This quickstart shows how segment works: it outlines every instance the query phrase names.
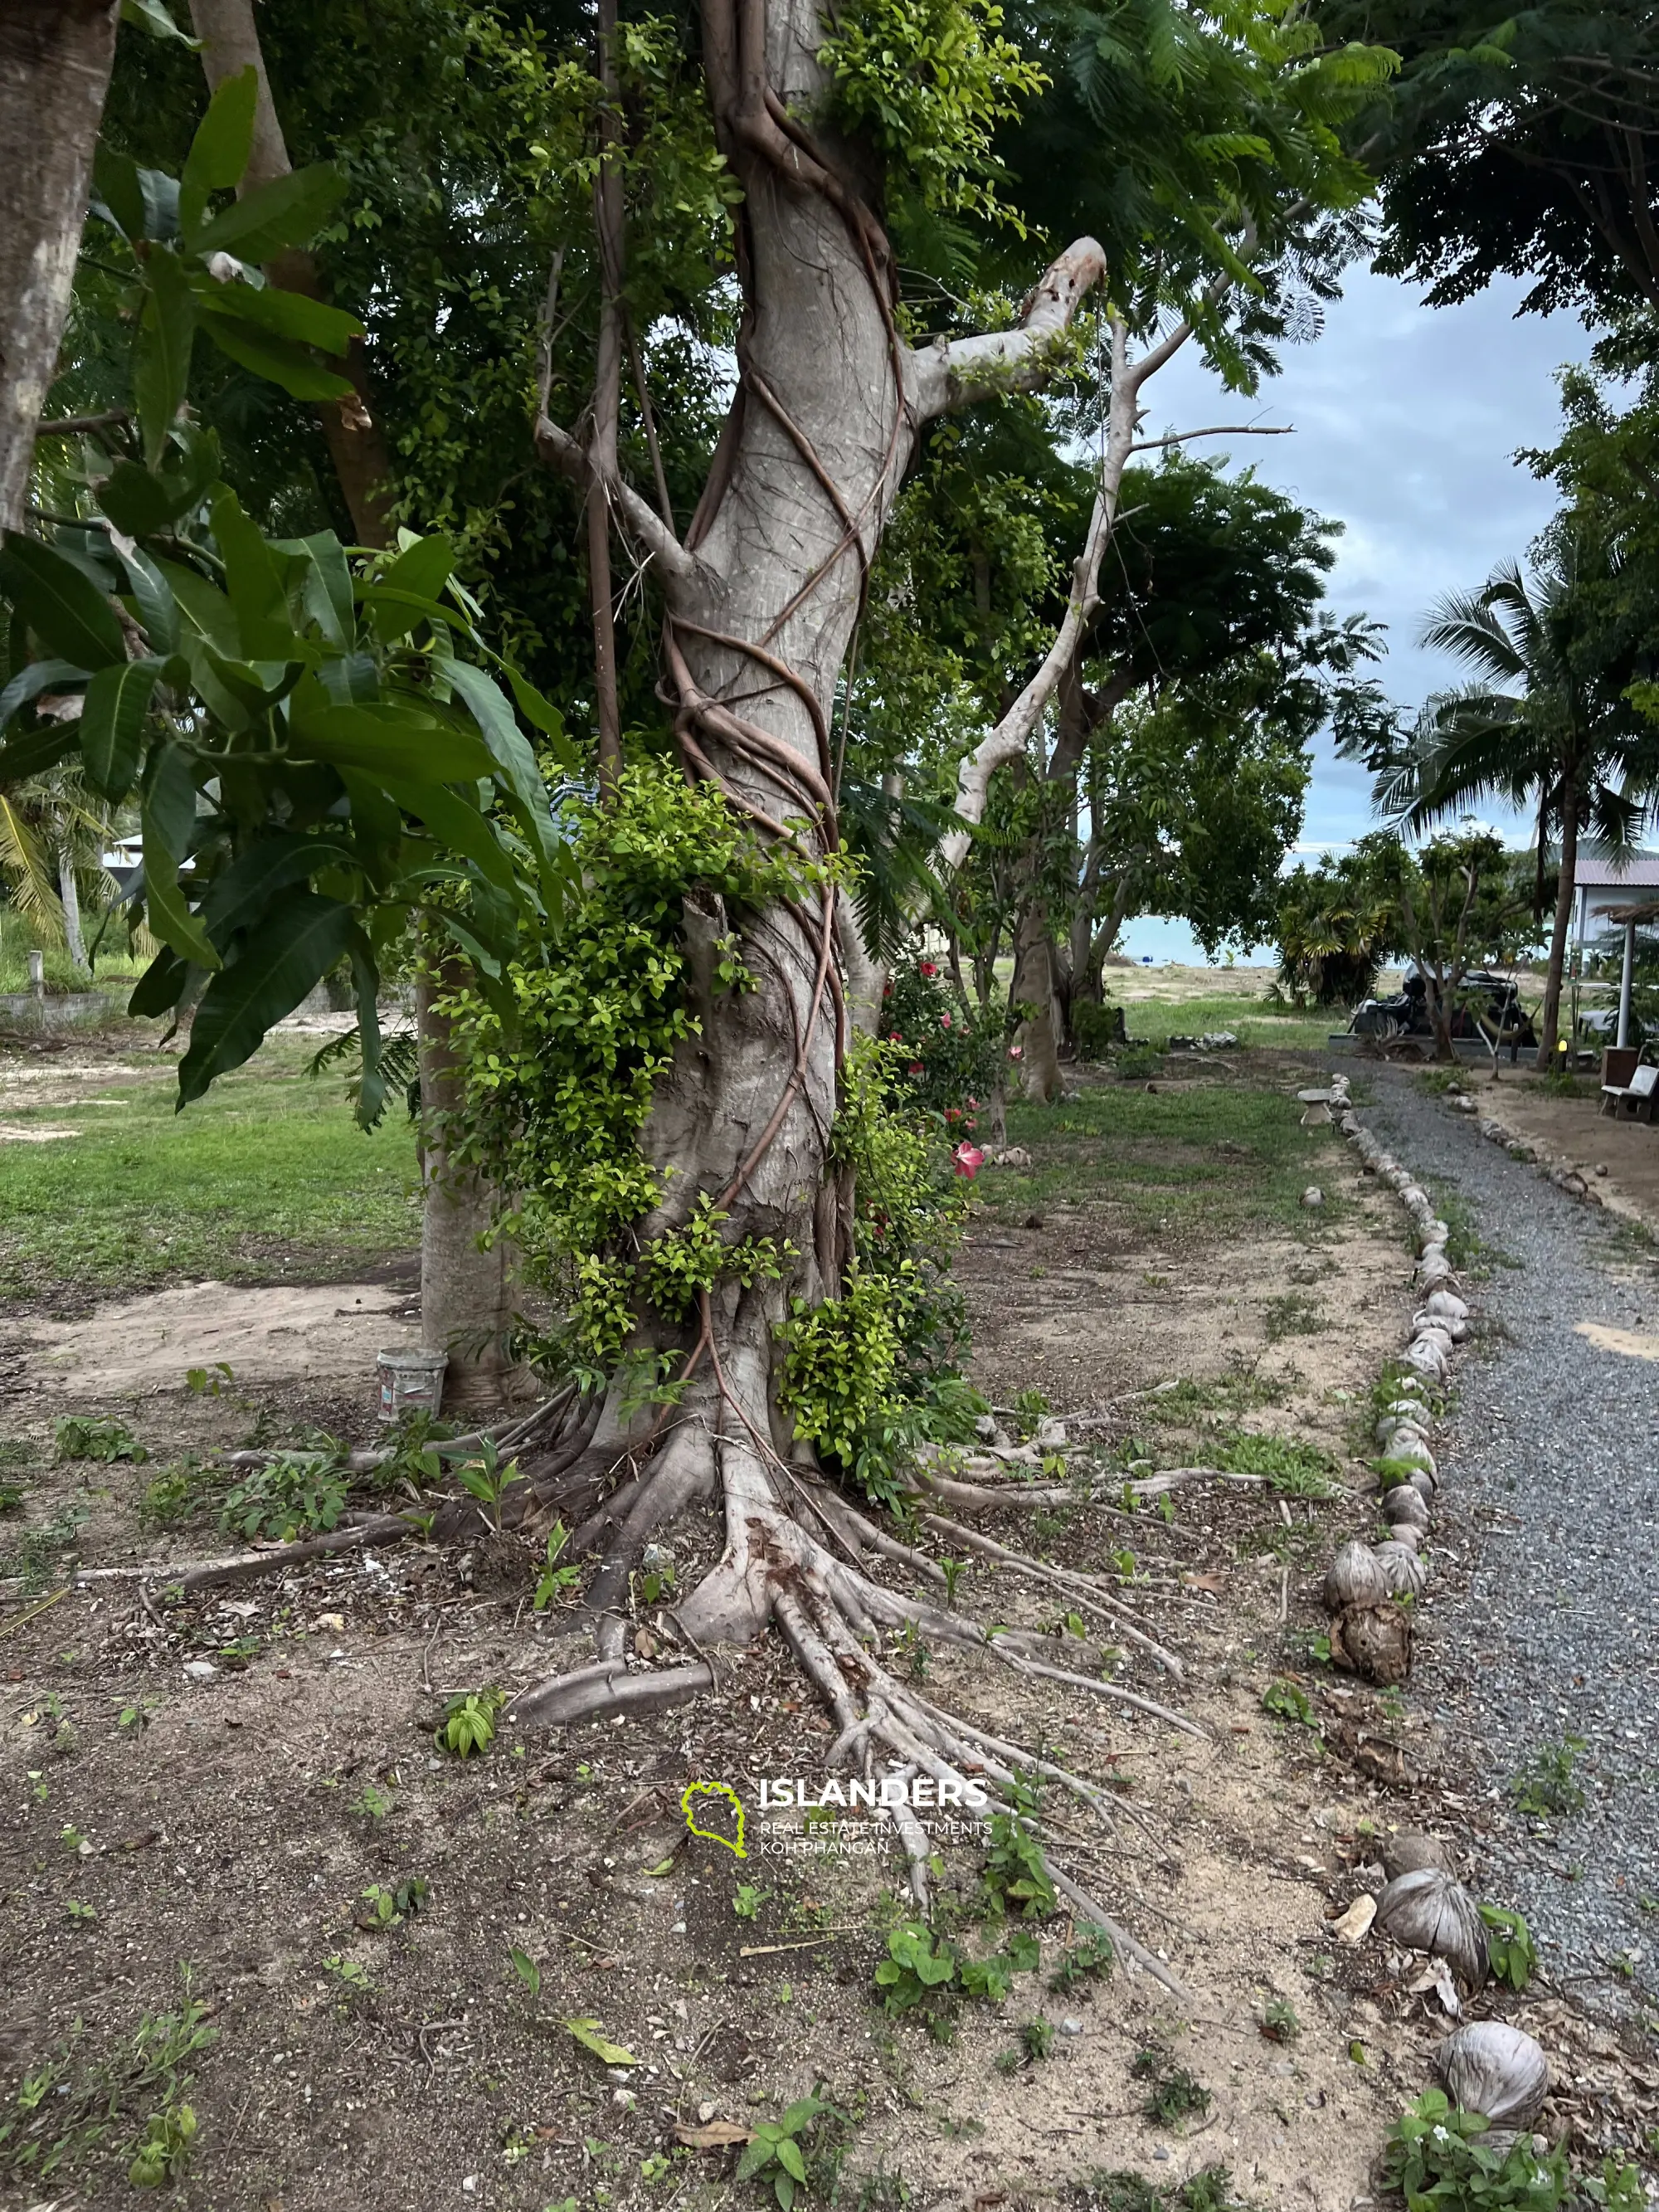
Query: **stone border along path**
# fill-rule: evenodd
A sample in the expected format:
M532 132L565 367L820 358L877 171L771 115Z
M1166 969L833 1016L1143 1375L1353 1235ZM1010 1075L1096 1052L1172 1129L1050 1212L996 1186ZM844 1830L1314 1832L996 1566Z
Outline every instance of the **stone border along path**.
M1492 1891L1526 1914L1547 1979L1589 2012L1652 2024L1659 2008L1659 1273L1621 1249L1619 1222L1585 1203L1578 1176L1539 1175L1534 1151L1453 1100L1443 1106L1405 1075L1379 1067L1368 1121L1435 1179L1454 1188L1492 1259L1481 1290L1480 1337L1460 1374L1457 1404L1443 1416L1442 1456L1457 1464L1456 1497L1440 1501L1449 1526L1439 1554L1434 1636L1421 1651L1416 1686L1468 1771L1469 1797L1492 1808L1478 1849ZM1519 1770L1571 1737L1581 1741L1570 1780L1587 1802L1550 1820L1523 1815L1510 1787ZM1426 1192L1388 1173L1424 1234L1433 1213ZM1452 1272L1432 1237L1419 1262L1419 1280L1443 1284ZM1341 1124L1363 1158L1387 1158L1349 1111Z

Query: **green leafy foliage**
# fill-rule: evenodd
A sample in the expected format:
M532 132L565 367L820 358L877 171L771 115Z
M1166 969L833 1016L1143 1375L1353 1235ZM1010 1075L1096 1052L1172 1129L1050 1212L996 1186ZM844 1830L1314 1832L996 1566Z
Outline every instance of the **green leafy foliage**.
M1273 1717L1295 1723L1317 1732L1318 1723L1311 1701L1304 1690L1289 1677L1281 1676L1275 1679L1264 1692L1261 1701L1263 1709Z
M1036 1971L1040 1957L1036 1939L1021 1929L1012 1929L1002 1951L978 1957L920 1921L905 1920L888 1932L886 1957L877 1965L875 1978L887 2012L896 2018L915 2012L939 2040L949 2039L952 2013L959 1998L1000 2004L1008 1996L1016 1973Z
M495 1740L498 1717L507 1701L507 1693L496 1686L488 1686L478 1691L454 1694L447 1700L445 1718L434 1735L440 1747L461 1759L485 1752Z
M989 1840L982 1880L986 1899L996 1914L1026 1919L1048 1919L1058 1908L1058 1900L1040 1844L1022 1813L995 1813L989 1823Z
M1495 1978L1518 1993L1527 1988L1537 1966L1537 1955L1526 1920L1521 1912L1483 1902L1478 1909L1486 1929L1486 1947L1490 1970Z
M1115 1945L1103 1929L1085 1925L1076 1942L1064 1954L1048 1984L1051 1990L1064 1994L1109 1975L1115 1957Z
M54 1425L54 1445L57 1458L61 1462L92 1461L107 1463L121 1460L141 1465L151 1457L147 1450L118 1419L68 1416L58 1419Z
M840 2118L820 2085L813 2095L793 2103L774 2122L758 2122L739 2159L736 2176L740 2180L755 2179L771 2191L782 2212L790 2212L798 2194L808 2187L813 2133L827 2118Z
M337 1455L280 1453L267 1466L252 1471L226 1495L220 1525L250 1540L287 1540L303 1535L326 1533L337 1527L347 1504L349 1486Z
M1575 1775L1577 1759L1586 1747L1585 1741L1568 1734L1559 1741L1540 1744L1520 1768L1510 1784L1510 1792L1519 1811L1536 1818L1556 1818L1583 1809L1586 1794Z
M1430 2089L1394 2124L1384 2153L1382 2168L1387 2185L1404 2197L1408 2212L1561 2212L1572 2202L1587 2202L1626 2212L1639 2212L1647 2197L1635 2166L1611 2156L1601 2160L1598 2172L1579 2177L1575 2186L1565 2147L1538 2154L1528 2135L1495 2147L1483 2141L1488 2131L1486 2118L1453 2107L1443 2092Z
M561 1564L561 1557L569 1541L569 1533L560 1520L556 1522L545 1538L544 1558L532 1601L533 1611L543 1613L556 1600L580 1582L581 1568L570 1563Z
M1185 2118L1207 2113L1212 2095L1189 2071L1179 2066L1167 2050L1156 2044L1142 2047L1131 2064L1131 2075L1149 2084L1142 2109L1146 2116L1163 2126L1175 2128Z

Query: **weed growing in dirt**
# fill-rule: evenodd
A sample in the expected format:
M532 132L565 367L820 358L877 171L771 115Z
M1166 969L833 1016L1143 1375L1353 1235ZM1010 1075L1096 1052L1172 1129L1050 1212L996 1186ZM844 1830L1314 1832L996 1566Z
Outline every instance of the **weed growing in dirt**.
M1079 2212L1241 2212L1233 2193L1231 2170L1218 2165L1206 2167L1167 2195L1143 2176L1130 2170L1098 2171L1079 2187L1066 2193L1064 2201Z
M1022 1437L1028 1438L1032 1436L1040 1422L1049 1414L1049 1402L1044 1393L1033 1386L1020 1389L1014 1399L1013 1413Z
M790 2212L799 2191L805 2191L827 2198L833 2196L850 2130L850 2118L823 2094L824 2084L819 2083L813 2094L790 2106L777 2121L758 2123L738 2163L737 2179L758 2180L763 2188L769 2186L782 2212Z
M464 1489L479 1504L493 1531L501 1534L501 1504L507 1488L519 1471L516 1459L502 1462L493 1438L485 1437L479 1457L461 1464L455 1472Z
M1051 2056L1055 2032L1052 2024L1040 2015L1024 2023L1018 2030L1018 2042L1015 2047L1000 2053L994 2063L999 2072L1009 2076Z
M217 2031L205 2024L206 2008L190 1995L190 1971L184 1969L185 2001L177 2011L143 2014L136 2031L106 2060L77 2065L76 2051L83 2032L78 2021L70 2039L39 2068L25 2075L9 2111L0 2117L0 2172L33 2184L84 2164L127 2129L142 2124L142 2133L118 2152L134 2185L152 2187L178 2179L198 2129L195 2114L185 2098L191 2083L190 2062L216 2039Z
M222 1527L250 1540L288 1540L300 1535L329 1532L337 1526L347 1504L347 1483L336 1457L283 1453L229 1491L220 1516Z
M1212 2100L1211 2093L1186 2069L1177 2066L1169 2051L1158 2045L1150 2045L1141 2049L1131 2064L1131 2075L1149 2084L1142 2110L1145 2115L1164 2127L1175 2128L1186 2118L1207 2112Z
M1644 2212L1648 2199L1636 2166L1611 2155L1602 2160L1596 2172L1582 2175L1575 2185L1565 2148L1555 2148L1539 2157L1528 2135L1493 2148L1481 2142L1488 2129L1486 2118L1453 2107L1443 2092L1431 2089L1405 2112L1391 2130L1382 2165L1387 2185L1404 2196L1408 2204L1481 2208L1481 2212L1558 2212L1571 2203L1607 2207L1609 2212Z
M1240 1431L1219 1445L1214 1463L1224 1472L1259 1475L1278 1494L1322 1499L1334 1494L1334 1464L1328 1455L1314 1446L1291 1442L1278 1436Z
M55 1456L59 1462L112 1462L121 1460L141 1465L151 1457L147 1449L137 1441L123 1424L114 1419L69 1416L59 1419L54 1425Z
M63 1554L76 1548L81 1527L89 1516L89 1508L77 1501L64 1507L52 1518L27 1533L17 1546L0 1553L0 1577L19 1579L23 1596L33 1595L50 1587Z
M368 1932L378 1932L398 1926L423 1909L429 1895L429 1882L422 1876L412 1875L393 1887L373 1883L362 1893L362 1910L355 1916L357 1924Z
M571 1564L560 1565L560 1559L569 1540L569 1534L562 1521L556 1521L546 1539L544 1563L541 1570L532 1602L533 1611L540 1613L581 1580L581 1569Z
M752 1922L757 1918L760 1907L772 1894L770 1889L745 1883L738 1884L732 1900L733 1914L739 1918Z
M1263 2036L1270 2040L1282 2044L1295 2041L1301 2033L1301 2025L1292 2003L1287 1999L1276 1996L1266 2001L1262 2008L1260 2024Z
M1275 1678L1262 1695L1263 1710L1276 1718L1297 1723L1318 1733L1319 1724L1310 1700L1305 1692L1287 1676Z
M1541 1818L1555 1817L1582 1810L1586 1796L1574 1773L1577 1758L1586 1747L1585 1741L1568 1735L1558 1743L1545 1742L1522 1766L1510 1783L1510 1791L1518 1809L1529 1816Z
M876 1966L875 1979L890 2017L916 2012L937 2041L950 2041L956 2002L962 1997L1000 2003L1008 1996L1015 1972L1035 1972L1041 1960L1036 1938L1018 1927L1011 1931L1004 1951L985 1958L975 1958L920 1921L905 1920L890 1930L887 1937L887 1957Z
M1262 1379L1246 1369L1207 1384L1184 1378L1155 1386L1139 1411L1140 1419L1161 1425L1198 1426L1203 1416L1216 1413L1237 1414L1283 1401L1284 1387Z
M994 1916L1046 1919L1057 1910L1058 1901L1041 1847L1022 1814L995 1813L990 1822L990 1840L983 1875L983 1894L988 1908ZM1022 1791L1029 1811L1036 1810L1035 1796Z
M1263 1316L1268 1343L1279 1343L1291 1336L1306 1336L1326 1333L1331 1323L1324 1310L1299 1292L1290 1292L1269 1301Z
M463 1759L487 1750L495 1739L498 1716L507 1702L506 1692L490 1686L477 1692L455 1694L447 1700L445 1718L434 1737L440 1747Z
M1522 1913L1483 1902L1478 1910L1487 1931L1486 1941L1489 1966L1493 1977L1517 1992L1526 1990L1537 1964L1537 1956L1527 1922Z
M204 1466L194 1455L161 1468L150 1481L138 1504L138 1517L145 1526L169 1528L186 1522L211 1505L222 1489L223 1478L218 1470Z
M1058 1993L1070 1992L1079 1986L1106 1976L1115 1960L1115 1947L1104 1929L1088 1926L1077 1942L1064 1954L1049 1981L1049 1989Z

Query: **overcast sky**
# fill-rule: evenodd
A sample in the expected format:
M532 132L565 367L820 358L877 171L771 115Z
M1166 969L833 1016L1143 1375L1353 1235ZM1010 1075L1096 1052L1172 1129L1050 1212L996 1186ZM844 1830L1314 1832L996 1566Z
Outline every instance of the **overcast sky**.
M1431 690L1457 679L1453 664L1415 645L1420 617L1442 592L1478 586L1502 558L1522 557L1553 507L1550 490L1513 458L1518 447L1553 443L1559 420L1556 368L1588 353L1589 336L1572 318L1515 317L1521 287L1504 279L1460 308L1429 309L1416 289L1356 267L1316 342L1285 350L1283 374L1267 383L1257 404L1227 396L1194 355L1184 351L1147 386L1145 435L1219 422L1293 424L1294 436L1202 441L1194 451L1226 453L1309 507L1346 526L1328 589L1337 615L1361 610L1388 623L1389 653L1376 673L1394 698L1413 708ZM1322 743L1308 799L1304 847L1348 842L1369 827L1368 777L1336 760Z

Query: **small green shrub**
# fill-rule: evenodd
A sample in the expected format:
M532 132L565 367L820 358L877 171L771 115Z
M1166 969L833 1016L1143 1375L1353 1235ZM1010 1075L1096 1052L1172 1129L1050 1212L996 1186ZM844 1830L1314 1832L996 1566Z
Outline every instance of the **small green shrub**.
M497 1717L507 1701L506 1692L492 1686L473 1692L458 1693L447 1700L445 1717L434 1739L442 1749L462 1759L487 1750L495 1737Z
M1109 1971L1115 1957L1114 1943L1103 1928L1086 1926L1078 1942L1063 1956L1049 1981L1049 1988L1055 1992L1069 1992L1081 1984L1104 1977Z
M1276 1996L1265 2001L1261 2015L1261 2032L1267 2039L1283 2044L1296 2040L1301 2033L1301 2026L1293 2005L1289 2000Z
M222 1527L248 1540L283 1540L331 1531L337 1526L347 1505L347 1484L337 1457L282 1453L264 1468L253 1471L228 1493L220 1517Z
M1145 2116L1163 2126L1176 2127L1183 2118L1208 2112L1212 2095L1189 2071L1176 2065L1170 2053L1159 2045L1148 2045L1139 2052L1131 2067L1132 2075L1149 2084L1142 2109Z
M1492 2148L1480 2140L1488 2133L1486 2117L1458 2110L1439 2090L1429 2090L1395 2123L1382 2156L1386 2185L1403 2196L1411 2212L1564 2212L1567 2205L1586 2203L1619 2212L1644 2212L1647 2197L1636 2167L1608 2156L1597 2172L1579 2177L1576 2188L1565 2148L1555 2148L1540 2156L1532 2148L1534 2138L1524 2135L1506 2148Z
M127 1462L141 1465L151 1456L147 1449L135 1439L123 1424L112 1419L99 1419L71 1416L58 1419L54 1426L55 1451L58 1462Z
M1273 1717L1299 1723L1318 1733L1319 1724L1310 1700L1306 1692L1288 1677L1281 1676L1273 1680L1264 1692L1261 1702L1264 1710Z
M1312 1446L1294 1443L1273 1435L1240 1432L1216 1453L1213 1463L1223 1471L1261 1476L1277 1494L1315 1498L1328 1498L1334 1492L1329 1455Z
M1478 1908L1487 1931L1486 1941L1490 1969L1493 1977L1517 1992L1526 1990L1537 1966L1537 1956L1527 1922L1520 1912L1484 1903Z
M1518 1810L1533 1817L1554 1817L1582 1810L1585 1802L1584 1790L1575 1777L1576 1760L1586 1747L1585 1740L1568 1735L1558 1743L1547 1743L1540 1747L1517 1771L1509 1787Z

